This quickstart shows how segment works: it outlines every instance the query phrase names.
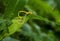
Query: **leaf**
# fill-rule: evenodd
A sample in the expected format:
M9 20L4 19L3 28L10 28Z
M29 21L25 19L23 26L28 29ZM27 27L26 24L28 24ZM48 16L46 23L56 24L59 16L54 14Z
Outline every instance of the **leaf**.
M27 5L31 6L29 7L31 8L37 12L37 14L48 15L48 14L53 16L58 24L59 22L60 24L60 18L59 20L60 16L59 11L57 10L53 10L51 6L50 6L46 3L40 0L30 0ZM43 12L44 12L44 13L43 14ZM45 12L46 12L46 13L45 14Z
M5 6L6 6L4 14L4 17L2 18L9 19L10 19L14 17L14 15L17 16L18 15L18 11L22 9L24 6L26 2L23 0L4 0Z

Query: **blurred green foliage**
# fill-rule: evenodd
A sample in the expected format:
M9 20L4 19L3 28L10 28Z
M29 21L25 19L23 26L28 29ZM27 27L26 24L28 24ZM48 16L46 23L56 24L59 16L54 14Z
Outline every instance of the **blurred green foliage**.
M59 0L0 0L0 41L60 41L60 11L59 13L60 9L60 4ZM26 15L26 12L24 16L22 13L19 13L23 15L19 15L18 17L19 10L20 11L32 12L32 15L31 13L27 14Z

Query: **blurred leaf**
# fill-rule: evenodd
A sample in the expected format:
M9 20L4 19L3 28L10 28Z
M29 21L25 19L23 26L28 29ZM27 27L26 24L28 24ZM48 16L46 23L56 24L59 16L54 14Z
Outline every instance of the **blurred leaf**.
M5 38L4 37L3 41L19 41L19 40L9 37Z

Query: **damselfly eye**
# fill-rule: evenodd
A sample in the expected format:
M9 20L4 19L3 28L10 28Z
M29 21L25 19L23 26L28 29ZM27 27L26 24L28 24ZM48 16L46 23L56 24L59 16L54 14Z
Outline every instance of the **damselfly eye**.
M26 15L28 16L29 14L33 14L31 12L21 11L19 11L18 14L19 17L22 17Z
M27 14L25 12L21 12L20 14L19 12L19 16L25 16Z
M19 11L18 14L18 16L22 16L21 17L26 15L26 11Z

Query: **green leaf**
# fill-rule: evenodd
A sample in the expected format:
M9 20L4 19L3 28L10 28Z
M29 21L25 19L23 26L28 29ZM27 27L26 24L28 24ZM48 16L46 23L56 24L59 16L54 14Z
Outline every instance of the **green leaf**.
M23 0L4 0L5 5L6 7L5 8L4 17L2 18L9 19L13 18L14 14L16 17L18 14L18 10L19 12L22 8L23 9L24 6L26 2Z
M31 6L29 7L31 8L35 11L38 12L36 13L41 15L42 13L42 17L44 15L48 16L46 15L52 15L55 19L57 23L60 23L60 15L58 10L53 10L52 7L47 4L47 3L40 0L30 0L27 5Z

